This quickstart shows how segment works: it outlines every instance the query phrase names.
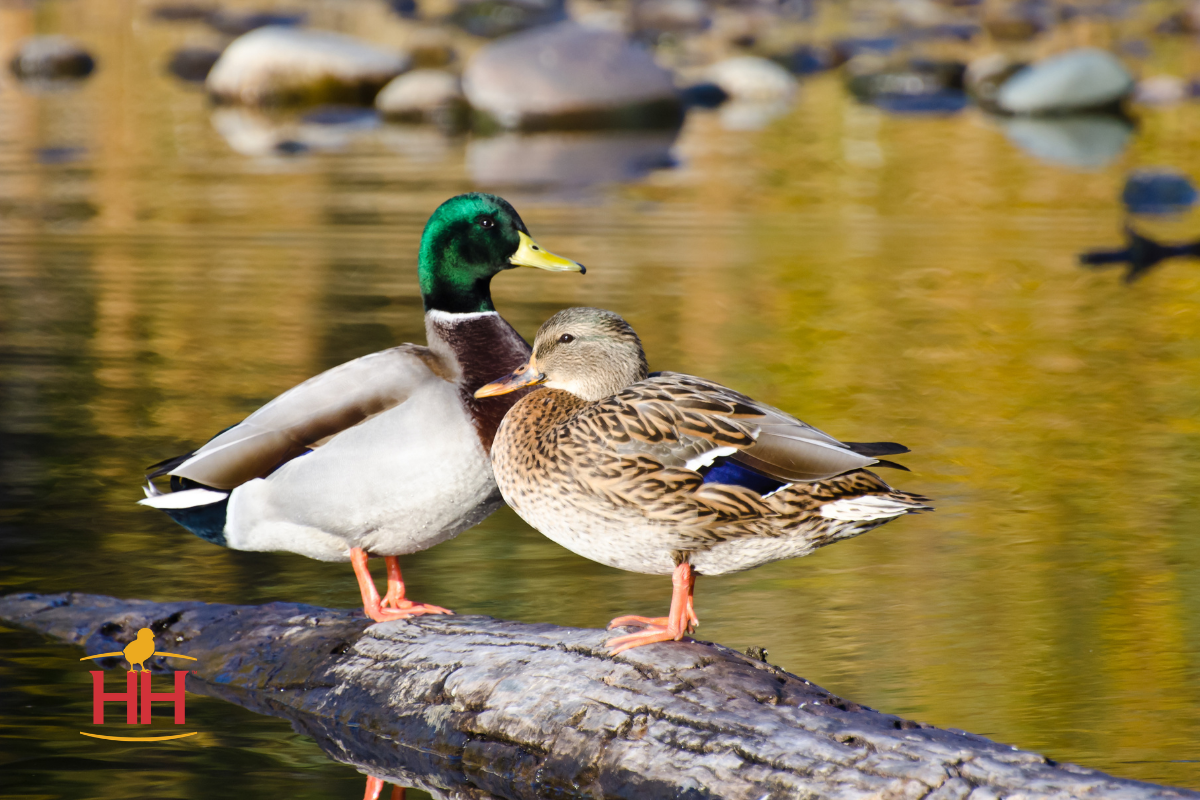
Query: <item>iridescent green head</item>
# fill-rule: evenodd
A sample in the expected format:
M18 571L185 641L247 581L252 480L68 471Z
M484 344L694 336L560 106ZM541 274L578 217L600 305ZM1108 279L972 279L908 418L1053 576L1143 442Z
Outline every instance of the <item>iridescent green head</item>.
M585 271L582 265L545 251L532 238L517 212L508 202L497 196L480 193L468 193L451 198L438 207L425 226L421 242L419 260L419 278L426 311L437 310L453 313L495 311L490 296L490 280L498 272L520 266L556 271Z

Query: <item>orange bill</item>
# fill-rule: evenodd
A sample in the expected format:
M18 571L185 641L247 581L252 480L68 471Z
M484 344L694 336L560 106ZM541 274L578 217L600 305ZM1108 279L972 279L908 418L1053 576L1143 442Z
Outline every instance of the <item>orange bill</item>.
M519 368L511 374L482 387L473 394L476 399L505 394L527 386L533 386L545 382L546 376L537 370L532 358L528 363Z

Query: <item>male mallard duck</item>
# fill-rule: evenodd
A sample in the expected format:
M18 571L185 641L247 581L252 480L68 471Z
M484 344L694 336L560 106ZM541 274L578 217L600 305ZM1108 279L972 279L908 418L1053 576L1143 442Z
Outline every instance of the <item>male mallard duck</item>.
M491 195L475 193L450 198L433 213L423 232L419 254L419 279L425 307L427 346L407 344L369 355L326 371L289 390L194 451L153 465L149 478L170 475L171 493L160 493L151 482L142 504L161 509L201 538L235 549L291 552L326 561L352 561L366 614L376 621L449 611L406 599L397 557L427 549L482 521L501 504L488 456L498 423L515 400L473 398L473 392L489 379L526 361L531 348L495 310L489 292L493 275L516 266L583 272L583 266L541 249L509 202ZM381 601L367 567L369 556L386 557L389 589Z
M898 516L930 508L923 497L893 490L865 466L898 466L874 457L909 451L896 443L843 443L785 413L706 379L668 372L649 374L639 337L619 315L595 308L574 308L557 313L539 328L529 362L508 376L477 390L476 398L494 397L527 386L543 385L517 402L502 422L492 448L493 468L503 497L521 517L552 540L585 557L619 569L652 574L673 574L674 589L668 618L619 617L609 627L638 624L644 629L609 641L613 653L650 643L680 639L698 623L693 608L694 576L732 573L778 560L806 555L819 547L866 532Z

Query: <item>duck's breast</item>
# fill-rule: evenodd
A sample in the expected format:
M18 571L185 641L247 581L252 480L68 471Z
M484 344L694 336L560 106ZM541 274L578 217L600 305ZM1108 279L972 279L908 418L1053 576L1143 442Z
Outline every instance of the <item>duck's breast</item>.
M455 384L433 377L424 383L403 403L343 433L311 453L292 460L266 478L252 481L236 489L231 499L226 533L230 546L239 549L294 551L325 560L346 560L349 547L362 547L374 555L401 555L426 549L461 532L490 514L500 503L490 463Z

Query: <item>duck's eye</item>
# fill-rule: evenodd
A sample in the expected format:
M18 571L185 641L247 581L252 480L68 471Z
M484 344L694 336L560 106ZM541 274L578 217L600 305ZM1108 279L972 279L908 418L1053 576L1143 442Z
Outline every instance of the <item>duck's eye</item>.
M495 220L489 217L485 217L478 222L481 228L489 230L495 228L496 224Z
M564 333L559 337L558 342L564 344L568 344L575 340L575 338L572 334Z

